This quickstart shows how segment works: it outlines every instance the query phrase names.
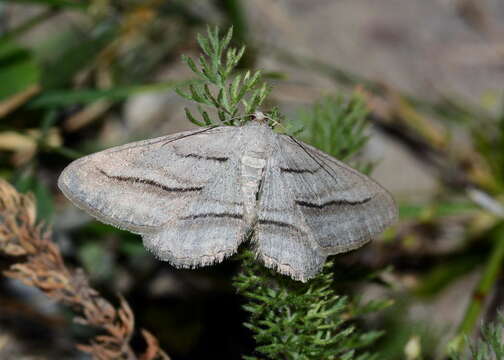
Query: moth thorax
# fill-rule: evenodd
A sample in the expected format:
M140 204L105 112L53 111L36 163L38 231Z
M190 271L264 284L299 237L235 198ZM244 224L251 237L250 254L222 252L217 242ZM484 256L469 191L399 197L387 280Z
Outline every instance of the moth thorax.
M263 175L263 171L266 164L266 160L261 158L254 157L247 154L241 158L241 185L244 202L244 213L246 221L251 224L255 221L256 213L257 194L259 190L259 188Z

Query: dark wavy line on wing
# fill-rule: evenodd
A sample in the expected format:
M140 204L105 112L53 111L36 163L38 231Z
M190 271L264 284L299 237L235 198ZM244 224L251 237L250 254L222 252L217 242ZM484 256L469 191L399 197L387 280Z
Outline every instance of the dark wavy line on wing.
M259 219L258 222L259 225L271 225L279 227L288 228L289 228L293 229L299 232L302 232L299 228L294 225L284 222L273 220L263 219Z
M357 200L353 201L349 200L333 200L320 204L310 202L301 200L296 200L295 202L297 205L306 207L322 209L322 208L333 205L359 205L364 204L372 200L372 197L369 197L362 200Z
M153 186L168 192L190 192L201 191L204 187L196 187L180 188L170 187L152 180L147 179L143 179L135 177L122 176L108 175L103 169L97 168L99 172L108 178L126 182L135 183L139 183Z
M308 173L313 174L317 172L320 168L315 169L315 170L308 169L304 169L286 168L280 168L280 171L283 173L290 173L299 174Z
M243 215L239 214L229 213L204 213L202 214L192 215L181 218L181 220L191 220L201 218L224 218L243 219Z
M227 157L209 156L205 156L193 153L190 153L186 154L176 153L177 155L182 157L185 158L193 158L205 160L211 160L221 162L225 162L229 160L229 158Z
M301 148L312 160L322 169L337 183L338 183L338 181L336 177L324 166L324 162L319 160L304 147L302 143L297 140L293 137L292 136L288 136L291 140Z

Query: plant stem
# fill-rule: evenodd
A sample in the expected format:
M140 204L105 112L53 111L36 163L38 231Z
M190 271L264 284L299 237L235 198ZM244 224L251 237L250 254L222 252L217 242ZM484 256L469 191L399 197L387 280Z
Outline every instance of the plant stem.
M234 40L238 43L243 44L247 44L246 37L247 29L247 25L244 11L243 6L239 0L222 0L222 5L226 12L227 12L234 29Z
M494 244L485 268L480 280L473 292L471 301L466 310L465 315L460 325L456 336L450 344L452 350L461 351L464 344L464 337L471 334L479 317L486 299L498 278L500 274L504 258L504 222L495 229L493 237Z

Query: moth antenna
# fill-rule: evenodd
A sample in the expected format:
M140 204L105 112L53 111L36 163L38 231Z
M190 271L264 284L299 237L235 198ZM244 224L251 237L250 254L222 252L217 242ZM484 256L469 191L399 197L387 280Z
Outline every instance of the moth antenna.
M239 119L247 117L252 117L254 121L255 120L260 121L264 121L264 119L269 119L267 120L273 121L277 124L279 123L277 122L267 115L260 111L256 111L253 113L245 114L237 116L227 119L227 121L236 120L234 119Z
M260 122L265 122L265 120L267 120L271 122L270 126L273 128L277 126L280 126L286 133L288 129L284 126L278 121L269 116L265 113L261 111L254 111L256 112L241 115L229 118L227 121L231 121L236 119L240 119L248 117L251 117L253 121L254 120ZM223 121L220 122L224 123Z
M284 132L288 132L286 127L282 125L283 124L264 113L260 111L255 111L251 116L255 118L256 121L262 122L266 119L270 121L271 122L270 126L273 128L277 127L275 126L280 126Z

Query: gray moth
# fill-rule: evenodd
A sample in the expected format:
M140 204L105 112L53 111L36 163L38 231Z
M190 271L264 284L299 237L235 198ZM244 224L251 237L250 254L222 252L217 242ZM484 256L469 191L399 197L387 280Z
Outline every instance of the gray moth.
M373 180L327 154L291 136L274 132L266 122L263 113L257 113L254 119L240 126L217 126L197 129L115 147L78 159L65 168L58 181L59 188L75 204L101 221L141 235L145 247L161 260L169 262L177 267L196 267L216 263L235 253L242 242L251 239L258 259L266 265L297 280L306 281L320 271L328 255L350 251L363 245L396 220L397 210L391 195Z

